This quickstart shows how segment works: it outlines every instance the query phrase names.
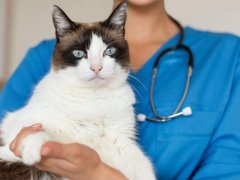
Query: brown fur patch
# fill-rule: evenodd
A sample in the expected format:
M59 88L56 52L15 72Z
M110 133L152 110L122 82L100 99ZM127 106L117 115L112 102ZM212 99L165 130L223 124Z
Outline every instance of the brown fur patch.
M129 51L127 42L122 34L121 34L116 30L107 27L102 23L93 23L89 24L78 24L77 26L78 28L73 31L70 32L64 36L60 38L59 37L59 41L56 45L54 54L53 59L53 68L56 70L63 69L69 66L76 66L79 60L79 59L74 58L72 54L71 55L72 50L76 49L80 49L86 51L87 51L89 47L91 42L92 34L96 34L98 36L102 38L104 43L109 46L113 46L117 48L117 52L114 58L116 59L116 60L123 68L128 69L130 68Z
M61 180L63 179L59 176L38 170L37 168L33 167L26 166L21 163L14 163L10 164L9 162L0 161L0 180L41 180L44 176L44 180Z
M53 60L53 66L54 70L58 70L63 69L70 66L77 66L79 61L83 58L88 58L87 52L91 43L93 33L94 34L101 38L105 44L109 47L115 47L116 51L111 57L123 68L129 70L130 66L129 53L128 44L124 37L125 32L124 28L127 12L126 14L127 3L121 3L111 14L107 20L101 22L91 23L78 23L71 21L69 17L65 14L63 10L56 6L53 15L53 20L56 30L56 34L57 42L54 53ZM73 54L73 50L79 50L84 51L85 55L80 58L76 58Z

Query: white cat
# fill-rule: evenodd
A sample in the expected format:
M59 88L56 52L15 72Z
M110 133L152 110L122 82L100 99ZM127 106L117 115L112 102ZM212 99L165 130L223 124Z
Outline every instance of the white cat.
M140 149L135 141L135 119L133 106L135 102L134 94L127 82L129 70L129 54L127 42L124 38L124 26L126 18L126 13L127 3L122 3L117 7L106 21L98 23L84 24L72 22L60 8L55 6L53 10L53 18L56 31L57 43L54 53L52 67L49 73L39 82L34 91L33 95L25 107L13 113L8 113L6 117L1 124L2 138L4 146L0 147L0 159L7 161L16 162L20 161L27 165L33 165L41 160L40 151L42 145L48 141L56 141L64 143L79 143L87 145L97 151L102 161L114 168L118 169L130 180L155 180L154 171L152 165L148 159ZM9 149L9 145L23 127L32 125L36 123L41 123L45 131L29 135L24 139L20 147L22 155L21 159L15 156Z

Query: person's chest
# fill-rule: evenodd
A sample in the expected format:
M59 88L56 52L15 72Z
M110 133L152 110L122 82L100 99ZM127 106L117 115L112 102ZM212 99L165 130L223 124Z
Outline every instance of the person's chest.
M210 61L218 57L213 57L206 59L210 62L205 62L202 55L196 58L195 66L193 70L193 75L190 84L189 91L181 109L187 106L192 108L192 115L187 117L182 116L165 123L141 122L137 123L138 131L138 141L140 145L146 153L152 160L157 172L158 179L173 179L177 178L182 179L190 177L192 172L197 168L204 152L208 146L211 136L216 128L224 109L230 87L229 76L225 76L230 71L230 67L225 69L215 66L215 69L210 69L215 65ZM153 96L157 112L161 115L169 115L173 113L182 97L186 83L187 67L186 56L182 53L169 55L161 60L153 92ZM152 63L148 62L135 74L131 75L139 80L130 77L129 80L134 87L137 99L135 107L136 113L142 113L151 118L155 117L151 106L150 97L150 86L152 78Z

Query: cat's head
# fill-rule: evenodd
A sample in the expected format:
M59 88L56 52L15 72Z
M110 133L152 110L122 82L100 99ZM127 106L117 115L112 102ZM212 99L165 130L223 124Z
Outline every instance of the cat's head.
M57 42L53 58L53 69L58 73L67 76L71 81L71 78L76 79L82 84L93 86L106 85L106 83L121 83L125 82L130 68L128 44L124 37L124 29L127 13L127 3L125 2L119 5L105 21L94 23L77 23L72 21L58 6L54 6L52 13L54 25L56 30L56 34Z

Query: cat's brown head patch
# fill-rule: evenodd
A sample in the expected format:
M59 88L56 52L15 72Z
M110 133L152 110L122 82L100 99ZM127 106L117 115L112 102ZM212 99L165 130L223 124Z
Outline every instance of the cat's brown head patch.
M124 27L126 19L127 13L127 3L123 2L117 7L115 9L109 17L108 19L102 22L92 23L76 23L70 20L70 18L65 14L63 10L56 6L54 6L53 13L53 20L56 31L57 42L53 59L53 64L55 69L63 69L69 66L76 66L81 59L82 58L76 58L72 53L74 49L80 49L86 53L91 43L93 34L99 37L107 46L116 48L116 53L112 57L124 68L129 69L129 53L128 46L127 42L124 37Z

